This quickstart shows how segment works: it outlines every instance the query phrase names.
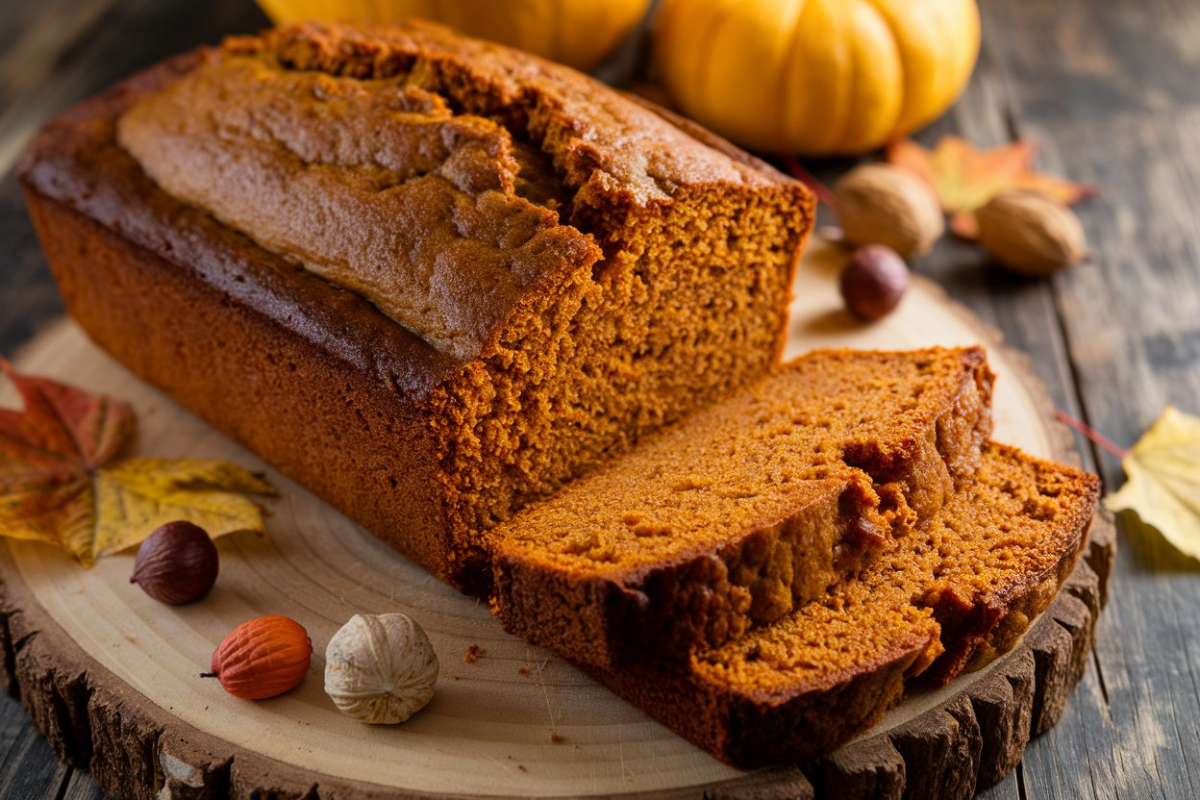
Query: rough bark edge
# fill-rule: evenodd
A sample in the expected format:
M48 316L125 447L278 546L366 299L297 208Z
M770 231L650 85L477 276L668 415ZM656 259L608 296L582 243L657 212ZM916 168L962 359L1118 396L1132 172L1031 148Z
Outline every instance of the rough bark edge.
M1092 649L1095 621L1107 598L1107 580L1115 553L1116 535L1111 516L1098 511L1087 548L1056 598L1018 645L987 677L977 681L951 700L900 727L852 744L808 766L818 797L879 798L967 798L1004 777L1020 761L1027 743L1056 723L1072 691L1082 677Z

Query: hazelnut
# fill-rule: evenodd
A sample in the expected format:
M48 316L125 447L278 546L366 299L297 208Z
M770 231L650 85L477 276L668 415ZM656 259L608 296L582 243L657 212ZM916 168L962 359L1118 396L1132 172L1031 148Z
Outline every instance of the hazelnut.
M339 710L363 722L374 724L393 724L405 721L428 703L433 696L438 675L439 664L431 643L421 627L404 613L378 615L354 615L330 640L326 653L325 690Z
M840 278L840 291L847 307L853 314L866 321L873 321L886 315L896 308L903 296L909 283L909 269L896 252L885 246L876 244L858 248L853 253Z
M174 605L186 604L204 597L212 588L218 575L219 561L217 549L205 530L187 521L174 521L160 526L144 541L139 548L130 582L138 584L149 596L163 603Z
M928 252L944 232L946 221L935 192L919 178L904 170L887 164L874 163L861 166L846 174L834 186L837 213L846 243L854 245L884 244L905 259Z
M1078 218L1067 206L1048 196L1031 191L1009 190L998 195L977 212L980 245L1007 267L1022 274L1038 276L1048 275L1087 256L1087 248L1083 228Z

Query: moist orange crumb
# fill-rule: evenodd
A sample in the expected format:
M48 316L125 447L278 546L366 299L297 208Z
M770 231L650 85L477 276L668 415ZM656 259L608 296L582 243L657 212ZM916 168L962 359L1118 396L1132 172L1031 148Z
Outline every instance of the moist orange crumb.
M695 650L679 673L640 665L588 671L629 701L720 759L744 767L809 756L832 749L876 722L914 680L940 686L965 670L978 668L1012 647L1031 622L1051 601L1082 551L1099 492L1097 476L1027 456L1007 446L988 444L978 476L953 495L929 524L895 537L871 566L775 623L762 626L721 647Z
M893 535L933 516L958 483L978 468L980 447L991 428L990 399L992 378L981 349L932 349L898 353L839 350L816 351L795 361L731 397L692 416L492 530L489 539L494 555L494 610L505 629L578 661L600 665L682 657L695 646L715 646L743 634L751 625L776 620L857 570Z

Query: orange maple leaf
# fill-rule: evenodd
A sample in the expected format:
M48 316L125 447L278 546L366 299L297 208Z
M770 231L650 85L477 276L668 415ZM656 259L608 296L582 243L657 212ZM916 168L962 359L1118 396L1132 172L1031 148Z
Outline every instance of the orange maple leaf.
M104 396L93 395L49 379L18 374L5 359L0 359L0 371L12 381L23 400L23 410L0 409L0 536L51 543L60 546L88 566L98 557L136 545L158 526L174 519L190 519L216 536L236 530L262 530L261 511L240 493L273 494L273 488L258 476L224 462L203 460L115 459L134 433L136 416L129 405Z
M0 368L16 386L24 405L24 412L0 408L0 519L20 516L24 521L24 538L49 538L59 531L78 529L93 495L87 472L113 459L134 432L134 414L129 406L106 397L91 395L51 380L17 374L6 361L0 359Z
M1072 205L1097 193L1097 187L1072 182L1065 179L1035 172L1033 168L1037 152L1036 146L1028 142L1018 141L996 148L980 150L959 137L946 136L932 151L910 140L899 141L889 146L886 159L892 164L914 173L933 187L945 211L951 215L951 229L957 234L966 238L975 238L978 230L974 212L1001 192L1010 189L1025 189L1040 192L1068 205Z

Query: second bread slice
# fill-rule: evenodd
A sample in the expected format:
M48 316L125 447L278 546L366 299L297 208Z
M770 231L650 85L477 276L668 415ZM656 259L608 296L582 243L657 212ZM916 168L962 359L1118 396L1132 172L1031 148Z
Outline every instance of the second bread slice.
M742 393L696 415L493 530L490 539L495 575L494 611L507 630L578 661L600 666L677 658L698 646L717 646L741 635L754 624L777 619L861 567L892 535L936 514L959 480L977 471L982 443L990 431L991 376L980 348L904 352L818 351L798 359Z
M914 679L937 687L1011 649L1054 597L1084 548L1100 488L1096 476L1025 455L1014 448L988 443L977 478L965 485L925 527L894 539L870 567L789 615L720 648L694 651L683 670L664 670L636 664L620 669L589 669L592 675L634 705L723 761L746 769L783 760L801 760L837 747L872 725L897 703Z

